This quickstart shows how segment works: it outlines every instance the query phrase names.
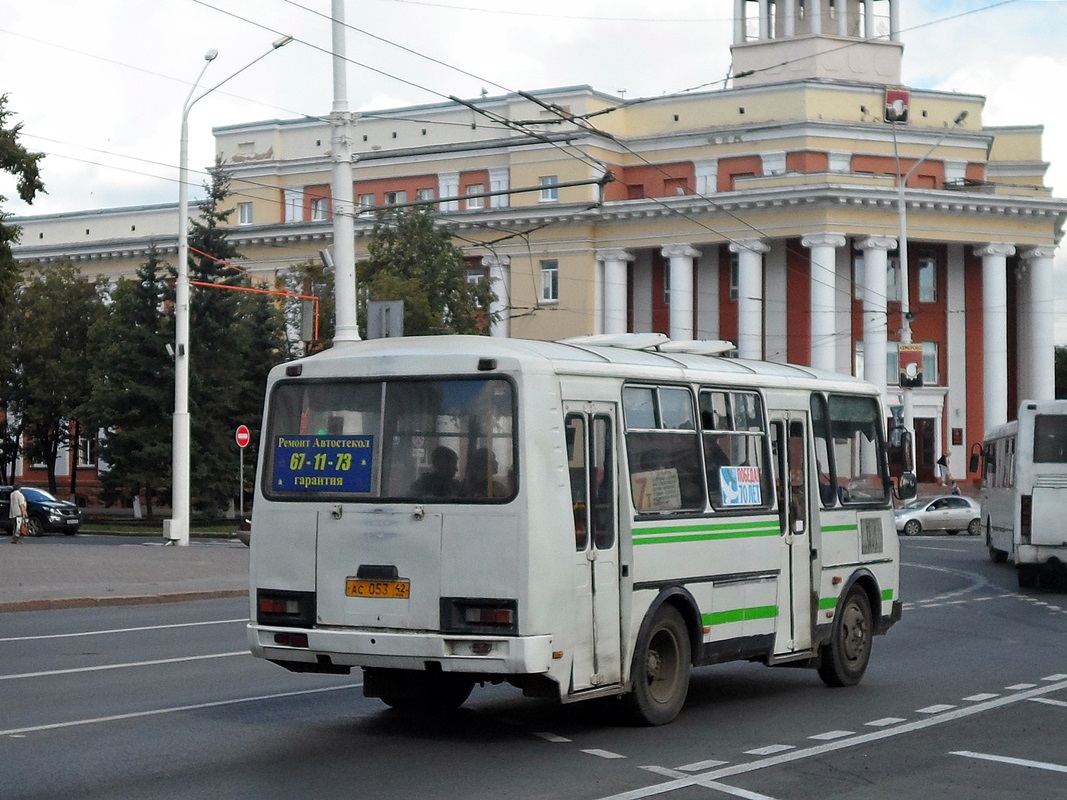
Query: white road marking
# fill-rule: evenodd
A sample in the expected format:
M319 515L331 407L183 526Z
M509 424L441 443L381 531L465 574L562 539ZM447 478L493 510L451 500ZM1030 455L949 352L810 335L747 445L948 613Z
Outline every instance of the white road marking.
M1016 684L1005 687L1006 690L1017 691L1030 689L1035 688L1038 684L1030 683L1019 683L1021 684Z
M547 741L553 743L568 743L572 741L571 739L549 732L535 732L534 735Z
M29 636L0 638L0 642L12 642L42 640L125 633L161 630L212 625L231 624L238 623L247 624L249 620L245 618L235 619L219 620L198 622L111 629L88 631L74 632L59 634L35 635Z
M706 782L702 781L700 785L723 793L748 800L775 800L770 796L711 781Z
M1067 707L1067 702L1059 700L1055 700L1050 698L1035 698L1031 701L1059 707Z
M885 727L898 724L907 721L904 718L888 717L865 723L865 725L872 727Z
M677 770L684 772L696 772L710 769L727 764L729 762L718 760L705 760L677 767Z
M1067 680L1067 674L1056 674L1041 678L1042 681L1049 682L1056 682L1064 680Z
M240 651L165 659L102 665L56 670L49 670L36 672L5 675L0 675L0 681L29 678L44 677L129 668L147 666L153 666L238 656L250 656L250 652L246 650Z
M964 701L973 702L980 702L992 699L998 697L999 695L991 693L981 693L962 698Z
M969 751L953 751L951 754L974 759L991 761L995 762L1045 770L1049 771L1067 773L1067 765L1063 765L1045 762L1041 762Z
M620 793L605 797L600 800L637 800L669 793L693 785L707 786L713 782L723 778L754 772L789 763L822 756L834 752L907 734L983 713L1054 692L1067 689L1067 681L1039 687L1035 689L956 709L946 713L892 727L785 753L746 763L723 767L709 772L668 781L661 784Z
M916 713L926 714L930 715L942 713L957 707L955 705L943 704L936 704L921 709L917 709Z
M212 708L315 694L362 687L362 682L336 687L330 687L273 694L172 707L93 718L41 725L0 731L0 736L20 736L24 734L102 723Z
M848 736L855 735L855 732L843 730L834 730L807 737L810 739L822 741L831 741L847 737Z
M686 777L684 773L661 766L650 765L640 767L640 769L669 778L679 778Z
M610 751L599 749L585 749L581 751L587 754L606 759L623 759L627 757Z
M751 755L766 756L788 751L796 749L794 745L775 744L751 750L745 751L745 754Z

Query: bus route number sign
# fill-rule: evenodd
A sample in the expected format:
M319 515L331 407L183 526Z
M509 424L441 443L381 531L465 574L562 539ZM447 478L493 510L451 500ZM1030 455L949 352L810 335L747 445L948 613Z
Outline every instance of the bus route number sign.
M282 435L275 438L273 483L276 492L320 492L365 493L371 490L371 468L373 457L373 436L327 435Z

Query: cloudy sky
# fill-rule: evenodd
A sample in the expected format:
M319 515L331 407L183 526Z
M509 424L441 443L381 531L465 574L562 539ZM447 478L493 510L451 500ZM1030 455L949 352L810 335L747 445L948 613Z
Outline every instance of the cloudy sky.
M332 105L330 0L42 0L7 3L0 20L0 93L8 94L9 123L22 122L22 144L47 156L41 164L47 191L29 207L18 201L10 176L0 174L3 211L15 214L42 214L175 201L181 108L210 48L219 49L201 85L212 86L266 51L281 34L293 34L295 42L273 53L197 103L190 115L190 164L195 170L213 161L211 127L263 119L328 116ZM355 112L464 97L583 84L630 98L671 93L721 80L729 71L733 0L538 0L346 0L349 107ZM1045 125L1044 158L1052 164L1047 179L1058 197L1067 197L1067 105L1060 99L1067 82L1067 0L902 0L905 85L986 96L985 125ZM1057 343L1067 345L1067 320L1058 326ZM1060 253L1060 275L1067 278L1067 262ZM1067 313L1067 289L1057 308Z

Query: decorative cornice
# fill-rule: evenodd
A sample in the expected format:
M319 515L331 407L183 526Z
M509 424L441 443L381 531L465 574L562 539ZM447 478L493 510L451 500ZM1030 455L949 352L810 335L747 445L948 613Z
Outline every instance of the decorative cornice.
M846 245L846 237L840 233L817 233L804 235L801 240L802 246L806 248L823 247L840 248Z
M760 239L750 238L730 242L729 247L730 252L739 253L748 252L758 254L763 254L769 252L770 246Z
M675 258L682 257L695 258L701 256L701 252L688 243L677 243L673 244L664 245L661 250L662 256L666 258Z
M1021 251L1021 255L1025 260L1030 261L1045 259L1053 259L1057 250L1054 246L1037 246Z
M1008 257L1016 254L1016 248L1014 244L998 242L999 243L990 243L976 248L974 252L978 257Z
M888 251L897 248L897 239L889 236L874 235L858 241L856 247L862 250L881 250Z
M596 250L595 255L597 261L615 261L630 262L635 260L635 255L629 250L621 248L609 248L607 249L600 249Z

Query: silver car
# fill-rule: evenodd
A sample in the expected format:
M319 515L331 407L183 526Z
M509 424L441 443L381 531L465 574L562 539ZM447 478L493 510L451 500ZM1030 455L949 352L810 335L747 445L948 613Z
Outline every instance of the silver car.
M963 530L972 535L978 535L981 530L981 516L979 504L968 497L956 495L942 495L944 496L917 498L909 502L895 512L897 532L911 536L927 531L943 530L954 535Z

